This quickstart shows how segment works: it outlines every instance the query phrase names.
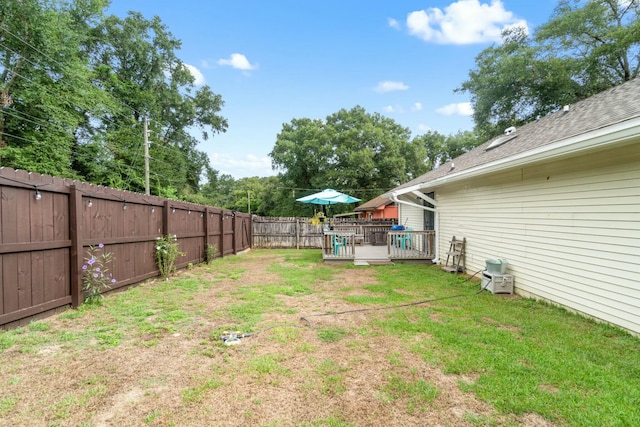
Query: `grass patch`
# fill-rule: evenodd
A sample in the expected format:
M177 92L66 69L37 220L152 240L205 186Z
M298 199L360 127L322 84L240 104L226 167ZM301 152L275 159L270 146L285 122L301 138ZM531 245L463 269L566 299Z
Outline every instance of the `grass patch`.
M332 417L327 417L329 418L318 419L311 422L305 422L298 425L301 427L352 427L355 425L346 422L340 418Z
M184 404L188 405L201 403L204 399L208 391L217 389L224 384L217 376L206 379L195 387L189 387L182 390L182 399Z
M325 328L321 328L318 332L318 338L323 341L329 343L338 341L345 337L349 334L345 329L338 327L327 327Z
M335 396L343 393L346 391L345 380L346 374L349 370L348 368L342 367L334 361L330 359L326 359L319 363L318 367L316 368L316 372L319 378L320 384L319 388L322 394L331 396Z
M11 396L8 396L0 398L0 416L3 416L7 414L12 411L19 401L17 397Z
M273 374L278 375L284 375L288 373L288 370L280 364L284 358L282 355L274 354L269 354L251 358L248 364L248 368L252 371L256 373L261 377Z
M383 401L392 401L401 399L406 400L409 413L413 413L417 409L422 411L426 411L429 404L433 402L438 397L438 390L434 385L421 379L413 380L408 380L395 374L391 374L382 390L383 394Z

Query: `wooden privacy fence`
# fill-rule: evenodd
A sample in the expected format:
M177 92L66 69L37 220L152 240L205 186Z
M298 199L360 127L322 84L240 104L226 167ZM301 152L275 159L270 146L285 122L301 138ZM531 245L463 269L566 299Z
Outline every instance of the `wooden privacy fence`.
M124 287L160 275L155 260L155 243L157 238L167 235L176 235L180 250L185 254L176 259L178 268L205 261L208 255L207 248L214 244L216 251L215 256L234 254L251 247L252 237L251 215L247 214L104 187L76 181L0 167L0 326L20 321L36 315L68 305L77 306L82 303L82 266L90 246L104 245L103 250L112 254L112 261L108 268L116 280L111 289Z
M309 218L285 217L265 217L253 216L253 247L258 248L318 248L322 247L322 231L323 225L314 225L309 222Z
M334 231L350 231L362 238L362 243L373 243L372 238L375 231L386 231L398 221L391 219L369 220L362 220L339 218L326 219L327 222L316 225L311 224L310 219L302 217L265 217L253 216L253 248L323 248L323 228L330 225Z

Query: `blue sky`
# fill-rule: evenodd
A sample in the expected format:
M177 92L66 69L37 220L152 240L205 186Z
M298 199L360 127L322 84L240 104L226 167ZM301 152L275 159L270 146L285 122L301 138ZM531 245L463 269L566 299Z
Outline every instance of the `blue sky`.
M268 156L283 125L295 118L323 119L339 110L362 106L370 113L379 113L410 129L414 137L432 129L446 135L473 128L468 94L454 93L454 89L466 79L478 53L499 40L502 28L524 24L530 32L550 19L557 0L460 0L456 1L342 0L181 0L112 0L109 12L124 17L128 10L140 11L147 19L157 15L183 45L177 56L191 69L199 84L206 84L226 102L221 113L229 122L228 131L199 144L199 149L207 153L214 168L235 178L275 175Z

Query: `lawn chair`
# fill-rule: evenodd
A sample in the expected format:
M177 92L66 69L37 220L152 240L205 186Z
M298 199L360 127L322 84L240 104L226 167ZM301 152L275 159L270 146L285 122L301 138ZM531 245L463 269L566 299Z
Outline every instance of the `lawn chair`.
M334 255L339 255L340 249L340 247L344 247L346 252L347 243L347 239L348 240L346 236L332 236L334 252Z
M404 250L408 248L411 249L412 247L412 234L410 233L405 233L407 234L399 235L396 242L397 242L403 251ZM409 227L408 227L404 230L409 231L413 231L413 228Z

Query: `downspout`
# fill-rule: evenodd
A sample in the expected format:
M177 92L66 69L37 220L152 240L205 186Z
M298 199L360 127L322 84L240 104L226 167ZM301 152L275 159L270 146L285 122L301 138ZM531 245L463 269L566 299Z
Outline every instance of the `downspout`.
M436 237L435 246L435 250L433 262L435 264L439 264L439 245L437 241L439 238L439 215L435 201L435 200L427 196L423 193L416 191L411 192L415 194L420 198L432 204L435 207L433 208L416 204L412 202L399 199L396 193L392 193L391 200L397 203L419 208L425 210L434 212L434 230Z

